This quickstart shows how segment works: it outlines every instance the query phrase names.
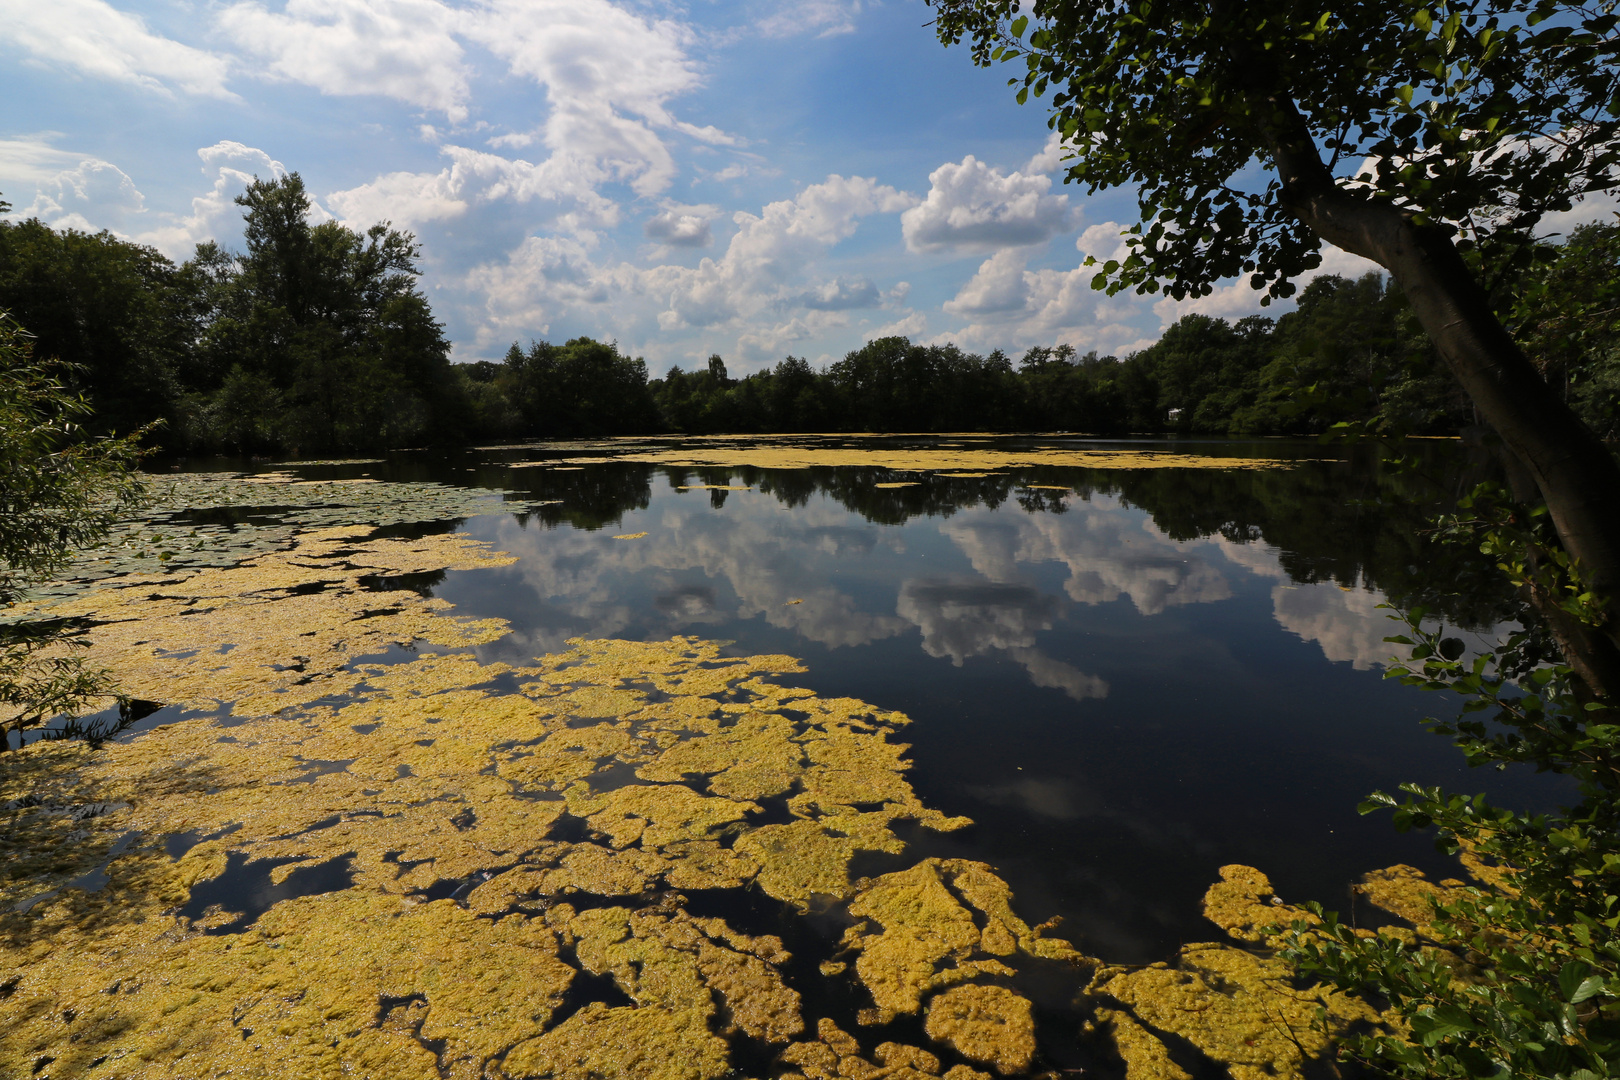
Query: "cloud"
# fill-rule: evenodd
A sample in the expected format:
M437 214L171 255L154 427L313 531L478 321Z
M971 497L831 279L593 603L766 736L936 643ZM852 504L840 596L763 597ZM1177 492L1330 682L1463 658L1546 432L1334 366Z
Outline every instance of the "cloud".
M43 62L60 65L88 77L133 85L167 95L175 88L190 94L232 99L236 98L225 86L228 69L227 59L150 32L141 17L118 11L103 0L0 0L0 39L9 39Z
M600 273L591 261L588 243L570 237L529 237L512 252L504 264L487 264L471 270L465 282L470 293L483 295L490 320L486 325L486 333L504 334L508 339L519 333L548 334L551 320L570 307L601 304L609 299L614 283L610 275Z
M922 338L928 332L928 324L925 313L912 311L900 318L863 334L863 340L868 341L889 337Z
M839 313L811 311L801 316L795 316L783 322L753 326L742 330L736 338L736 350L744 356L754 358L773 358L781 356L803 342L822 339L834 330L848 325L846 318Z
M1538 225L1537 233L1543 237L1561 236L1566 237L1578 226L1599 221L1612 223L1620 209L1620 194L1612 189L1578 197L1570 210L1545 214Z
M239 47L268 61L268 71L276 76L308 85L327 95L380 95L444 113L453 121L465 118L468 92L461 47L453 36L457 14L437 0L288 0L280 13L256 3L239 3L223 8L216 17L218 29Z
M235 141L225 140L197 150L204 175L212 179L211 189L191 200L191 213L187 215L164 214L169 223L140 233L135 239L151 244L173 258L187 258L197 243L216 238L227 220L239 217L233 199L257 177L271 179L288 175L285 166L262 150Z
M909 250L917 253L991 251L1006 247L1040 244L1072 227L1075 219L1066 194L1050 195L1051 181L1047 176L1016 172L1006 175L969 155L959 164L944 164L930 174L931 189L923 202L902 215L902 232Z
M965 659L1000 651L1026 668L1035 686L1060 689L1076 701L1107 697L1108 682L1046 655L1034 647L1036 633L1051 628L1058 611L1058 601L1026 585L980 581L912 579L901 586L896 612L922 629L922 649L931 656L950 659L955 666L961 666Z
M1209 562L1189 553L1155 527L1150 520L1122 510L1105 498L1082 503L1070 498L1067 512L1009 519L984 510L965 511L939 527L969 559L974 570L993 582L1010 582L1018 577L1020 564L1054 562L1065 565L1069 573L1063 590L1071 600L1086 604L1110 603L1127 597L1142 615L1156 615L1171 607L1225 600L1233 594L1224 576Z
M1389 612L1378 609L1386 600L1381 593L1366 589L1344 589L1330 582L1293 585L1279 584L1272 592L1275 619L1283 629L1305 640L1318 643L1328 661L1349 662L1356 671L1386 664L1397 652L1397 648L1382 640L1400 631L1400 624L1391 620Z
M966 326L937 335L937 340L972 349L1016 347L1066 342L1081 352L1092 350L1119 354L1150 343L1136 323L1143 313L1143 305L1131 298L1110 298L1090 287L1096 270L1082 266L1069 270L1027 269L1029 249L1007 248L986 259L952 299L941 305L944 312L972 320ZM1117 226L1109 223L1086 230L1089 236L1097 230Z
M1100 264L1111 260L1123 261L1130 251L1125 235L1125 226L1116 221L1106 221L1087 227L1078 237L1075 245L1082 258L1093 258Z
M363 229L379 221L391 221L400 226L413 226L432 221L455 218L466 212L469 203L459 196L464 186L453 170L434 174L398 172L383 175L366 184L329 194L326 202L348 226Z
M1382 640L1400 631L1402 625L1378 606L1386 602L1382 592L1364 588L1343 588L1332 582L1296 583L1282 566L1278 548L1258 543L1238 544L1217 535L1209 539L1228 560L1259 577L1275 580L1271 593L1275 619L1282 629L1304 640L1316 643L1329 661L1350 663L1355 670L1367 670L1385 665L1397 652L1397 647ZM1424 624L1432 629L1438 625L1431 620Z
M771 202L757 215L740 211L732 216L737 228L720 260L704 258L696 268L668 265L627 273L635 278L635 288L662 303L656 319L662 331L727 325L739 331L738 348L749 356L767 356L786 342L797 341L835 324L832 309L811 309L804 316L766 327L749 324L765 312L804 306L804 288L795 286L811 263L855 232L861 218L872 214L898 212L915 203L914 197L868 178L834 176L804 189L794 199Z
M852 597L829 584L829 568L866 557L873 547L856 539L864 531L848 527L844 512L808 509L802 514L782 515L774 497L731 498L723 515L712 512L703 491L662 499L638 518L635 527L656 531L657 543L615 544L599 533L563 529L542 531L522 528L510 516L501 521L493 538L502 549L522 556L513 572L533 594L532 609L544 613L543 628L527 640L511 642L514 648L550 652L565 647L565 640L582 632L611 637L639 620L664 637L690 623L757 617L769 625L831 648L860 645L902 633L907 624L896 616L860 611ZM622 604L623 582L642 574L659 583L650 611Z
M459 217L474 205L501 202L543 204L542 222L573 232L618 224L621 212L618 204L595 190L605 177L601 170L588 160L558 154L536 163L451 144L440 146L440 151L451 163L438 173L393 173L331 195L327 199L352 224L364 226L381 219L413 224Z
M1048 173L1063 167L1066 161L1072 154L1071 148L1064 144L1060 135L1054 131L1048 137L1042 149L1032 156L1020 171L1026 175Z
M961 666L965 659L998 650L1033 647L1037 632L1051 628L1059 609L1057 600L1026 585L988 581L928 580L912 579L901 586L896 612L922 629L922 647L929 656L950 659L954 666Z
M817 310L837 311L878 306L882 301L882 297L876 285L864 276L851 278L841 277L833 278L799 294L797 300L802 306Z
M549 109L536 130L512 132L490 139L496 148L544 145L549 157L537 164L446 144L440 148L454 163L439 174L390 173L346 193L345 205L372 206L382 202L403 206L423 221L458 214L471 184L488 183L481 198L563 198L587 205L599 220L618 217L595 192L606 183L625 183L639 196L652 196L668 187L676 168L662 131L715 145L734 145L738 140L723 131L678 120L668 109L669 99L697 87L700 69L685 51L694 35L678 22L648 18L602 0L494 0L462 9L437 0L288 0L280 12L256 2L236 3L219 13L219 26L243 48L269 59L269 72L334 95L376 94L442 113L455 123L467 119L470 94L463 42L475 42L504 61L510 73L544 88Z
M610 178L630 183L637 195L653 195L667 187L675 170L668 150L654 129L667 129L708 143L729 144L736 141L721 131L678 121L667 109L668 100L699 85L699 67L685 52L694 39L691 31L675 21L646 18L604 0L493 0L463 23L465 33L506 61L513 74L529 78L545 88L551 110L539 134L553 154L592 161L602 181Z
M1207 296L1182 300L1165 297L1154 303L1153 310L1159 316L1162 327L1168 327L1188 313L1235 320L1265 311L1260 302L1265 293L1252 288L1246 276L1219 286ZM1335 274L1354 279L1370 272L1384 273L1383 268L1376 263L1324 242L1321 250L1322 260L1318 267L1295 280L1301 289L1317 277Z
M1100 677L1088 674L1067 663L1048 656L1033 648L1009 649L1006 653L1025 668L1033 684L1039 687L1063 690L1071 699L1078 701L1107 698L1109 683Z
M93 232L103 228L120 228L129 216L145 212L144 197L130 177L111 163L92 158L80 161L73 169L61 171L54 176L37 184L34 202L22 214L32 217L37 216L57 229L74 228Z
M0 191L8 195L18 216L38 217L57 228L72 228L93 232L105 227L117 231L125 228L130 217L145 212L145 198L130 177L110 162L88 155L58 149L52 145L52 136L38 136L0 140ZM30 186L35 194L30 205L20 206Z
M14 138L0 138L0 181L15 195L14 185L19 182L33 184L52 179L60 172L74 168L84 161L95 159L88 155L58 149L53 145L54 133Z
M1079 789L1072 779L1020 778L1009 784L995 785L970 785L966 790L974 797L993 805L1019 807L1034 815L1062 821L1073 820L1081 816Z
M1026 258L1018 249L1008 248L998 252L982 263L975 274L942 309L949 313L970 316L1026 310L1030 297L1029 284L1026 280Z
M669 204L664 210L650 218L643 225L644 236L652 240L673 247L708 247L713 241L710 223L719 213L718 207L708 205L692 206Z
M754 24L755 33L768 38L785 38L813 32L817 37L826 37L855 32L855 18L861 11L860 0L795 0L783 5Z

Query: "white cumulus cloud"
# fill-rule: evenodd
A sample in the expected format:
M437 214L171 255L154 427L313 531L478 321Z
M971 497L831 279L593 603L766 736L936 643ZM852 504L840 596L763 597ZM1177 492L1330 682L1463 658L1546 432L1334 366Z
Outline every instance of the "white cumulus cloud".
M115 165L98 159L85 159L71 169L62 171L38 184L34 201L22 214L31 217L38 217L57 228L73 228L92 232L104 228L121 229L128 217L145 211L144 197L131 178Z
M702 257L694 267L671 263L640 267L627 263L600 266L592 262L592 238L583 231L578 238L531 236L503 261L481 265L466 279L468 293L484 297L478 340L480 349L536 332L570 308L612 299L611 311L599 307L596 314L612 323L609 332L650 333L655 326L662 341L683 330L704 336L703 349L737 355L738 360L779 359L780 349L820 337L847 324L847 309L883 303L883 294L863 278L817 278L814 267L838 243L854 234L863 218L878 213L897 213L916 203L915 197L869 178L833 176L803 189L796 197L769 203L758 213L736 212L732 219L736 229L720 257ZM687 213L711 208L675 208Z
M465 117L468 92L461 47L454 37L458 14L436 0L288 0L280 12L253 2L232 4L219 12L216 24L239 47L267 60L271 74L308 85L330 95L381 95L447 114L453 121Z
M690 206L669 203L661 212L648 219L643 226L644 235L650 240L673 247L708 247L713 241L710 224L719 213L718 207L708 205Z
M902 232L909 249L915 252L958 251L994 251L1001 248L1039 244L1072 227L1075 219L1066 194L1050 194L1052 183L1048 176L1017 171L1007 175L968 154L959 164L946 163L930 174L931 187L924 202L902 214Z
M197 150L203 172L212 182L209 190L191 199L191 213L184 215L167 214L168 223L140 233L136 239L154 246L173 258L187 258L197 243L214 238L227 229L234 232L240 211L233 201L255 178L272 179L287 175L288 169L263 150L234 141L226 140Z
M140 17L116 9L103 0L0 0L0 38L21 47L41 62L63 66L85 76L138 86L169 95L176 88L187 93L224 98L235 98L225 85L229 66L225 58L154 33Z

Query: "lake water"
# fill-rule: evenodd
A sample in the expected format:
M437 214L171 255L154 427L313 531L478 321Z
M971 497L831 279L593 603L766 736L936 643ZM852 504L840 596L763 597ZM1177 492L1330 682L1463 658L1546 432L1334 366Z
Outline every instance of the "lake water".
M1220 936L1199 914L1199 900L1224 863L1261 867L1284 898L1348 907L1348 886L1368 870L1403 861L1441 878L1458 872L1423 836L1396 834L1385 815L1358 816L1358 801L1407 780L1490 793L1511 805L1554 806L1565 789L1555 777L1470 771L1448 742L1423 730L1423 717L1451 714L1453 703L1382 677L1393 650L1386 590L1478 623L1491 618L1490 598L1446 591L1469 570L1437 561L1418 541L1427 503L1453 489L1464 466L1458 447L1438 445L1423 469L1402 475L1310 442L1095 443L1064 439L798 439L824 465L761 467L712 461L780 461L781 445L743 440L629 441L395 456L390 463L300 470L301 475L447 480L552 503L533 513L472 516L458 526L520 558L510 568L449 573L427 587L466 614L507 618L516 632L479 650L482 659L523 663L576 637L653 640L681 634L728 641L727 654L789 653L809 668L791 680L826 696L851 696L910 715L911 781L924 803L977 824L955 834L915 829L905 860L876 855L857 869L874 874L931 854L987 861L1009 881L1030 923L1061 915L1064 933L1093 955L1128 964L1167 959L1181 943ZM1097 468L1062 465L1065 454L1098 450L1180 453L1211 460L1288 462L1284 468ZM936 469L904 468L915 451L947 455Z
M1227 1075L1222 1062L1294 1076L1328 1048L1311 1030L1317 998L1295 998L1257 950L1181 946L1223 939L1200 905L1226 864L1257 867L1284 903L1317 899L1367 926L1388 923L1350 891L1363 874L1402 862L1442 880L1461 868L1357 802L1406 781L1488 793L1511 807L1553 809L1568 785L1527 771L1475 773L1421 722L1459 704L1385 679L1395 608L1423 607L1470 649L1486 649L1515 605L1486 559L1424 543L1429 519L1485 472L1457 443L1433 442L1401 464L1308 442L1098 442L1066 438L800 436L786 438L632 439L390 454L386 460L288 463L178 462L153 509L39 598L90 627L92 651L150 711L98 755L35 747L6 776L14 880L0 883L0 978L20 1024L0 1030L0 1061L56 1061L62 1076L117 1060L190 1076L249 1061L268 1074L313 1075L388 1057L391 1076L626 1076L867 1075L875 1061L927 1063L897 1078L1126 1073L1159 1054L1198 1078ZM1159 976L1201 989L1153 1000ZM67 926L95 948L52 948Z

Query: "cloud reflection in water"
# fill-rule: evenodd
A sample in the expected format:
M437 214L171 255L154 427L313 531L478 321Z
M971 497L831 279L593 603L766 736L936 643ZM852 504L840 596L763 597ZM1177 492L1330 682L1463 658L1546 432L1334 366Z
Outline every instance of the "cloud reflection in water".
M1210 604L1234 597L1233 570L1272 581L1273 616L1285 631L1320 645L1326 658L1364 670L1388 660L1390 626L1377 591L1291 582L1276 549L1261 543L1239 544L1219 536L1181 543L1162 532L1147 515L1108 496L1064 498L1061 512L1032 512L1007 503L993 509L977 506L881 528L823 496L787 511L769 492L738 492L721 507L674 491L657 491L646 510L626 517L623 527L648 530L647 540L634 545L606 543L602 532L565 528L532 531L504 518L491 539L522 558L515 570L538 601L514 645L537 652L556 651L571 636L657 635L752 618L828 648L863 646L917 628L924 653L962 666L969 658L1000 657L1022 665L1034 685L1059 690L1077 701L1105 698L1110 683L1043 649L1038 638L1064 620L1068 604L1092 606L1128 600L1138 614L1151 617L1181 606ZM1036 584L1054 563L1064 569L1060 593ZM638 603L629 581L651 594ZM895 597L887 611L881 593Z

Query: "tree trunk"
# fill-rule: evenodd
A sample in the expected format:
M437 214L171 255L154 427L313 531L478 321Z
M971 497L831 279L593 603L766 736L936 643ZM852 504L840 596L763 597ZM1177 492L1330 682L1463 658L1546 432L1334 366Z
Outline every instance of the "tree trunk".
M1584 585L1612 606L1604 627L1589 630L1565 614L1553 620L1571 665L1595 694L1620 699L1620 531L1620 464L1593 432L1551 390L1493 312L1487 296L1462 259L1446 228L1414 224L1409 214L1392 205L1341 189L1323 162L1293 102L1275 99L1270 145L1283 184L1283 206L1322 239L1384 266L1403 290L1422 326L1477 410L1533 478L1566 551L1578 561Z

